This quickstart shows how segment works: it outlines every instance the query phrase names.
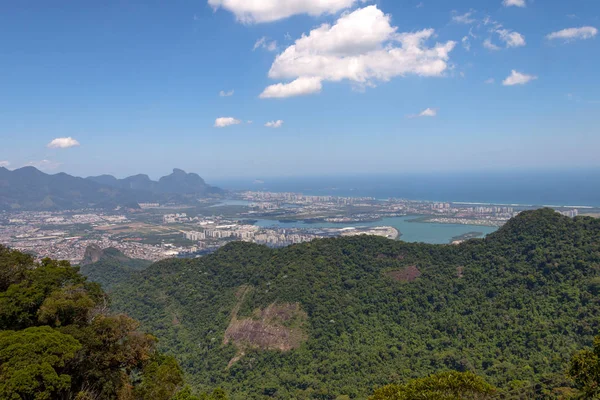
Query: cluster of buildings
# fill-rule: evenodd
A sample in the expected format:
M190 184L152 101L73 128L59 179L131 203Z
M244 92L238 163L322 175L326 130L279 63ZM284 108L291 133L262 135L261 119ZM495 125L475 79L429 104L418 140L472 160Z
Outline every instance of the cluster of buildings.
M260 201L294 204L330 203L349 205L375 201L375 198L369 197L348 197L326 196L315 196L305 195L298 193L291 193L287 192L283 193L263 192L258 192L248 191L240 194L240 197L245 200L253 202L262 202Z
M167 224L178 223L183 223L190 222L191 220L187 215L186 213L176 213L174 214L169 214L163 215L163 223Z
M163 259L173 254L176 249L166 245L149 245L134 241L120 240L115 240L110 233L93 229L98 226L119 226L130 222L126 216L90 210L84 213L68 211L62 212L24 212L0 215L0 243L24 252L36 255L38 259L46 257L63 260L67 260L74 264L78 263L83 259L87 246L95 244L103 248L113 247L118 249L130 257L154 261Z
M579 210L577 209L569 209L571 210L561 211L560 213L565 216L573 218L579 215Z
M40 258L49 257L68 260L74 263L81 262L88 244L96 244L103 248L115 247L130 257L156 261L167 257L211 251L232 241L246 241L277 247L309 241L317 238L368 234L394 238L400 233L389 227L357 228L344 228L344 224L378 221L384 218L400 216L422 216L418 221L448 224L462 224L488 226L501 226L528 207L437 202L428 202L400 199L378 200L368 197L350 198L330 196L309 196L293 193L244 192L237 198L246 201L247 206L230 214L213 216L193 215L183 212L170 213L162 215L162 209L155 202L141 205L144 211L133 214L126 211L106 212L92 209L55 212L0 212L0 244L35 254ZM311 228L309 224L301 228L259 227L247 219L261 219L271 220L323 222L340 224L338 228ZM559 213L574 218L580 213L574 208L558 208Z
M211 221L202 221L198 223L202 228L196 230L184 232L183 235L187 240L198 242L195 245L201 249L220 246L234 240L251 242L268 245L274 247L279 247L291 244L306 242L324 236L313 233L307 233L300 229L261 228L254 225L239 223L232 223L225 225L216 225Z

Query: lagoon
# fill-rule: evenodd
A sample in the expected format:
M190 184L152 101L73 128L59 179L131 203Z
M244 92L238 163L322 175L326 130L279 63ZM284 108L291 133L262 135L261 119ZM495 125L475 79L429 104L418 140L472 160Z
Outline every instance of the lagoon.
M272 227L313 229L328 228L363 227L388 226L394 227L401 233L400 240L407 242L419 242L433 244L447 244L451 242L453 238L471 232L480 232L485 236L496 231L499 228L477 225L447 224L408 222L419 217L417 216L405 216L403 217L391 217L372 222L342 223L329 223L325 222L313 223L307 223L302 221L286 222L281 222L276 220L260 219L254 225L264 228Z

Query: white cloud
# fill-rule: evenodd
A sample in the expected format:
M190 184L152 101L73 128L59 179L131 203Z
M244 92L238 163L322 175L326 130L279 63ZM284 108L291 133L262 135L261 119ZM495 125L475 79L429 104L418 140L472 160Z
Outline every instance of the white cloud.
M546 36L548 40L561 39L568 41L579 39L589 39L595 37L598 33L598 29L594 27L588 26L584 26L586 27L564 29L560 31L554 32Z
M306 95L320 93L322 88L321 78L315 77L301 77L287 84L280 83L269 86L261 93L260 98L283 98Z
M442 76L448 67L449 53L455 48L456 42L436 43L435 47L426 47L425 41L433 37L435 33L433 29L429 29L410 33L396 33L398 28L390 25L390 17L373 5L356 10L339 18L334 25L324 24L298 39L282 53L277 56L269 72L270 79L294 80L290 83L273 85L265 89L261 97L284 97L320 92L323 81L336 81L348 80L360 87L374 86L377 81L388 81L394 77L412 74L420 76Z
M437 115L437 111L436 109L428 108L424 110L417 114L408 115L407 117L410 118L417 118L426 117L430 118L438 116Z
M429 108L428 108L419 113L419 117L435 117L437 114L437 110Z
M496 31L499 35L501 40L506 43L506 47L518 47L525 46L526 42L524 36L517 32L512 31L505 29L500 29Z
M503 5L506 7L514 6L519 7L526 7L526 4L525 0L503 0Z
M490 78L486 80L485 83L488 84L493 84L495 83L495 79L494 78Z
M283 120L278 120L274 121L266 122L265 127L274 128L279 128L283 126L284 122Z
M508 77L503 81L503 85L506 86L523 85L533 80L535 80L539 78L536 76L524 74L519 72L515 70L512 70L511 75Z
M466 51L470 51L471 49L471 45L470 40L468 36L466 36L462 38L462 44Z
M525 37L517 32L506 29L492 29L490 32L498 34L501 41L505 43L506 48L521 47L526 45ZM492 51L497 51L503 49L494 43L490 37L483 42L484 49L485 48ZM501 27L502 25L496 24L497 27Z
M455 15L452 17L452 21L456 23L465 24L470 24L475 22L477 21L473 18L472 18L474 11L470 11L466 13L461 15Z
M256 49L261 48L270 51L276 51L277 49L277 42L275 41L270 41L268 37L264 36L256 41L253 47L253 51L258 50Z
M230 117L220 117L222 118L217 118L215 121L214 127L219 128L223 128L228 126L240 124L241 122L240 120Z
M229 97L234 95L234 90L229 90L231 91L220 91L219 96L222 97Z
M66 137L62 138L57 138L53 140L49 143L47 145L48 148L60 148L62 149L80 146L80 143L76 140L71 137Z
M306 14L313 16L319 16L325 14L333 14L352 6L359 0L208 0L208 4L216 10L221 7L231 12L236 16L237 20L243 23L260 23L276 21L287 18L293 15Z
M0 161L0 167L6 167L10 166L10 162L8 161Z
M501 49L500 47L496 45L488 38L489 39L484 40L483 45L486 49L494 51L497 51Z
M57 168L62 164L60 163L55 161L44 159L43 160L37 161L32 161L26 164L26 166L32 166L38 169L43 170L53 170Z

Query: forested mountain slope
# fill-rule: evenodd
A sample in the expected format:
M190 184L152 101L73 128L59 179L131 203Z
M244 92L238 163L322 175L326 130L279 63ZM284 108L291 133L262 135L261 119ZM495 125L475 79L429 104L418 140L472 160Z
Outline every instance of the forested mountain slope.
M104 290L109 291L114 285L127 279L137 271L141 271L153 263L147 260L135 259L129 258L116 248L112 248L102 249L95 245L90 245L86 250L80 269L81 274L87 277L89 280L100 284Z
M114 306L140 320L144 327L159 337L161 349L177 357L193 384L202 390L223 386L233 398L334 399L341 394L363 399L379 386L448 369L476 372L501 389L516 388L541 393L566 384L563 377L569 357L579 348L590 345L600 326L600 220L589 218L570 219L548 209L522 213L493 235L457 246L412 244L372 237L359 237L319 240L276 250L248 243L234 243L209 256L195 260L166 260L150 267L140 275L114 289Z

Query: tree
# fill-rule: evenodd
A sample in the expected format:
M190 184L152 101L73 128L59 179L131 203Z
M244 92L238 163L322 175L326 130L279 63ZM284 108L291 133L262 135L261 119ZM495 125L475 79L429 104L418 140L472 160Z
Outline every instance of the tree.
M170 400L178 391L183 383L183 379L182 372L177 362L173 357L161 356L156 356L153 360L146 365L143 370L143 380L136 390L136 397L145 400Z
M495 392L495 388L489 384L482 378L471 372L458 372L452 371L435 374L428 377L412 380L405 384L401 385L394 384L385 386L375 391L375 393L368 400L451 400L474 399L484 399L489 398Z
M71 376L65 373L67 364L81 348L81 344L71 336L59 332L49 327L34 327L19 331L0 331L0 400L17 399L29 399L42 400L59 398L71 389Z
M592 349L584 349L574 355L571 360L567 374L574 381L575 385L583 394L585 398L597 398L600 394L600 336L596 336L594 340Z
M178 393L174 395L171 400L200 400L200 398L196 396L193 395L192 392L191 388L188 386L186 386L178 392Z
M98 284L89 282L66 261L43 260L38 264L29 256L0 246L0 400L44 400L48 399L107 400L170 400L183 384L182 372L174 358L162 356L155 348L156 339L151 335L138 331L139 323L124 315L109 315L107 297ZM195 400L191 395L183 398L179 400Z
M129 317L122 315L113 316L99 315L87 326L81 327L72 325L62 329L62 331L70 334L79 340L84 347L78 354L73 375L77 382L77 386L89 388L91 392L96 393L104 399L114 398L119 391L126 390L131 384L130 374L142 370L156 353L154 337L137 331L139 323Z

